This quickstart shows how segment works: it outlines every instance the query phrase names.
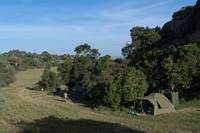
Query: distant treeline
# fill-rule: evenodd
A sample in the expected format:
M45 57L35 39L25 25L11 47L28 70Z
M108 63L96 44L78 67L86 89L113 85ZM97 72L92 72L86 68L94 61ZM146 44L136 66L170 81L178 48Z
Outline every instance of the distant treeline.
M16 50L13 50L6 53L0 54L0 87L6 86L10 84L10 83L14 81L14 75L16 71L19 71L34 68L43 68L47 66L54 66L58 64L58 63L62 63L62 60L68 55L60 56L56 55L52 55L45 51L40 54L33 53Z

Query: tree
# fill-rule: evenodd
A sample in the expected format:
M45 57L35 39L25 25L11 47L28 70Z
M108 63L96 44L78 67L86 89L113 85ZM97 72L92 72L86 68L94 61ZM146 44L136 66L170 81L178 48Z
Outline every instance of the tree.
M121 92L122 87L121 84L122 80L122 76L120 75L112 82L110 82L108 86L105 90L104 103L112 108L116 110L117 109L118 109L121 104L122 95Z
M70 57L66 58L65 57L65 62L61 64L59 64L58 69L57 69L59 73L59 75L66 85L68 86L70 81L70 76L73 65L73 59Z
M54 91L56 88L58 84L57 83L57 77L55 72L50 71L50 69L46 68L44 71L42 76L41 79L38 84L39 84L39 87L44 89L45 90L50 91Z
M43 62L44 60L45 65L49 65L52 59L51 55L46 51L43 51L41 55L42 57Z
M152 44L154 44L160 40L161 39L158 28L159 27L153 28L145 27L147 28L141 27L133 27L135 28L131 29L131 35L133 44L135 48L151 48Z
M135 51L138 49L152 49L154 47L155 43L159 42L161 38L160 33L159 34L160 30L160 28L159 27L153 28L145 27L147 28L141 27L134 27L130 30L131 32L132 43L127 43L125 47L123 48L122 49L122 55L128 58L133 56L132 55L136 52Z
M14 77L15 71L13 67L9 66L6 62L2 61L0 61L0 87L4 87L9 85L10 83L14 82L15 78Z
M100 58L99 57L99 61L98 59L95 65L95 73L98 73L96 74L100 73L105 70L108 70L109 64L111 60L111 57L108 55L106 55L104 56Z
M125 47L122 48L122 53L121 53L124 57L129 58L132 56L135 48L134 47L131 43L127 42Z
M89 54L90 50L91 50L91 46L89 44L85 43L86 44L82 44L76 47L74 51L75 51L77 55L82 56L87 56L85 55Z
M99 53L98 49L91 49L89 53L90 56L93 57L98 57L102 54Z
M148 86L148 84L146 80L146 77L141 71L137 70L133 67L129 67L127 68L126 68L123 75L123 79L122 83L123 83L122 87L123 89L122 91L123 95L123 99L125 102L129 102L135 100L137 97L144 96L145 92L146 93Z
M98 49L95 48L91 49L91 46L89 44L85 43L86 44L82 44L76 47L74 51L75 51L78 56L86 56L94 58L98 57L102 54L100 54Z

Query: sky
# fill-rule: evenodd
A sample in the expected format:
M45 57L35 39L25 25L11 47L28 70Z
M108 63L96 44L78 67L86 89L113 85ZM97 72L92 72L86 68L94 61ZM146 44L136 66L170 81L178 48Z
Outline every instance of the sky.
M121 47L125 46L126 42L131 40L130 35L130 29L135 26L150 26L148 27L162 26L166 22L171 20L172 13L187 5L194 5L197 0L122 0L0 0L0 53L5 52L13 49L17 49L26 51L39 53L43 51L47 51L53 54L74 54L74 48L80 44L87 43L93 47L98 49L102 55L109 54L113 56L121 56Z

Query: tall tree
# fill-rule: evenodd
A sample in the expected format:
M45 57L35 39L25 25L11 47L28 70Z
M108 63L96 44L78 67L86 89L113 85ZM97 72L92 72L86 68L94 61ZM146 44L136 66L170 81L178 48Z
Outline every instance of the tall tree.
M145 92L146 93L148 86L148 82L146 80L146 76L141 71L137 70L133 67L129 67L125 69L123 76L123 82L122 80L123 86L122 84L123 91L122 89L123 96L123 100L126 102L132 101L136 99L137 97L144 96Z
M55 90L58 85L56 73L51 71L49 68L46 68L44 71L40 81L38 83L41 89L42 87L44 90L51 91L55 91Z
M84 56L88 54L89 54L90 50L91 50L91 46L89 44L85 43L86 44L82 44L76 47L74 51L75 51L77 55L82 56L80 55Z

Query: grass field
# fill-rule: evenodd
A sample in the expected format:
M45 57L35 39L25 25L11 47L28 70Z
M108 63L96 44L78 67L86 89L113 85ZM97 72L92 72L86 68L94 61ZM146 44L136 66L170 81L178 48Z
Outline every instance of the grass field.
M43 71L42 69L34 69L18 73L16 76L16 82L10 85L10 87L2 88L0 90L0 95L2 95L5 101L4 108L0 113L0 133L58 133L123 133L146 132L161 132L163 133L168 132L172 133L174 132L181 133L200 132L200 101L196 101L192 104L185 104L179 107L179 110L175 113L162 115L154 117L153 116L147 117L143 117L131 116L127 114L123 113L112 113L108 111L95 111L91 109L86 107L82 104L69 102L65 102L62 98L54 96L49 95L45 92L34 91L26 88L31 87L40 79L40 77Z

